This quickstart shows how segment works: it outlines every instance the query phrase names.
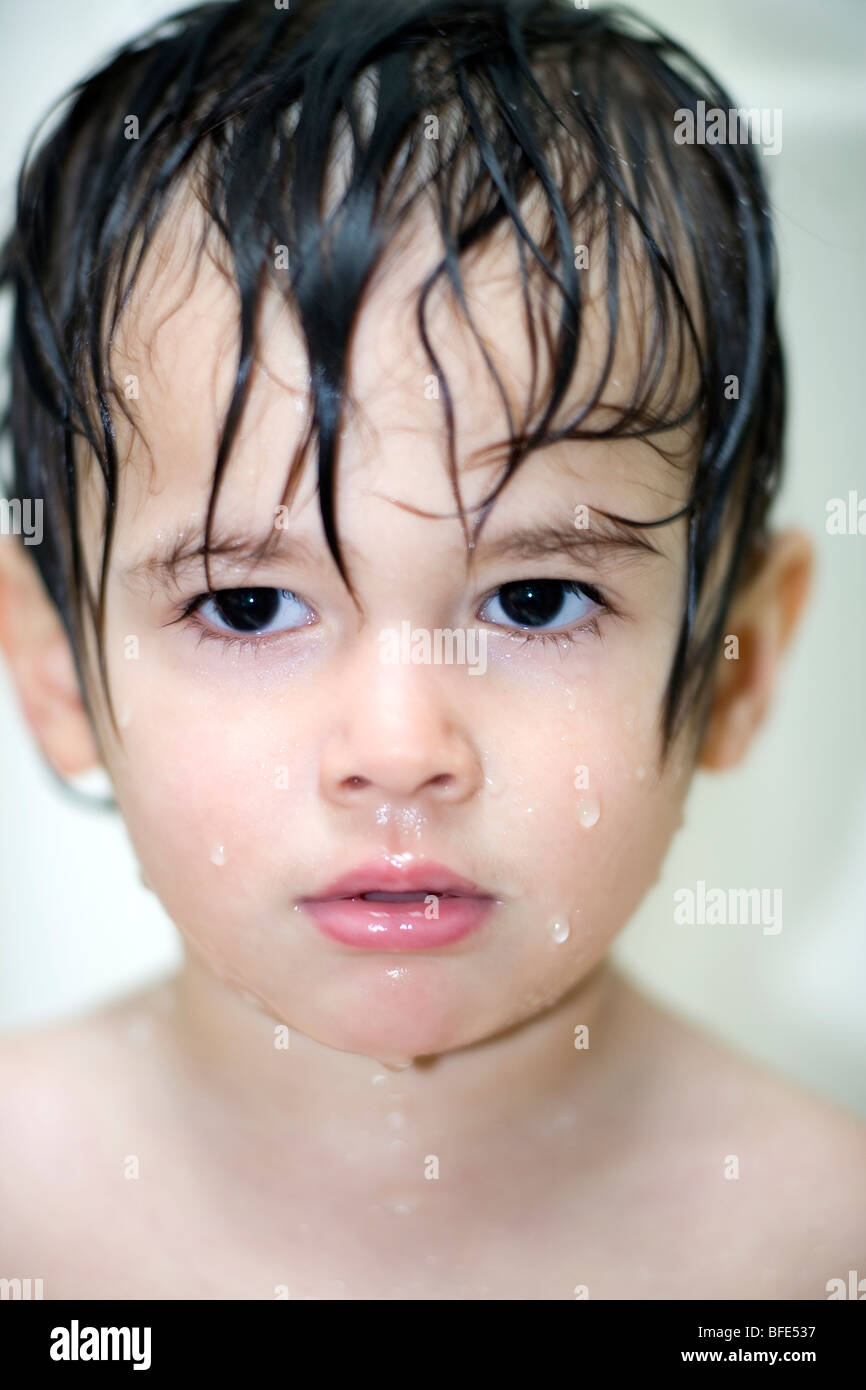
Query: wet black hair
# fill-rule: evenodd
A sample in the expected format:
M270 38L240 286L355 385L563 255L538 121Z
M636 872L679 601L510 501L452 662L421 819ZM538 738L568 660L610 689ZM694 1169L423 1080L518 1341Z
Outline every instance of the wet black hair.
M664 432L689 424L695 441L687 506L675 514L629 525L657 525L688 517L682 621L659 720L664 755L690 709L706 711L729 603L766 541L766 517L780 477L785 396L783 359L776 322L776 268L768 199L756 152L746 143L678 144L677 112L735 106L708 71L673 40L624 7L580 9L568 0L361 0L245 0L197 5L153 26L64 96L62 116L39 144L34 134L20 171L15 223L0 252L0 284L13 290L9 409L2 424L12 437L12 497L44 499L44 538L34 557L72 643L83 687L84 611L94 626L102 681L108 694L104 647L105 591L118 491L118 461L111 405L126 406L107 365L108 346L155 231L180 186L192 179L210 231L223 236L240 301L240 344L236 380L217 453L205 535L209 544L219 486L241 418L257 349L256 317L266 286L279 288L305 336L311 380L307 429L287 475L286 497L313 440L317 441L319 500L326 541L351 594L335 522L337 452L350 386L345 377L351 337L372 272L424 193L433 194L443 245L416 301L418 329L437 379L448 429L448 466L461 517L452 395L426 332L424 305L445 276L496 381L509 420L508 458L474 525L476 535L500 491L528 453L551 441L642 436L660 450ZM461 276L461 259L509 224L517 248L533 374L525 420L515 421L501 382L472 322ZM603 257L609 347L593 391L572 419L554 424L579 361L587 301L577 244ZM640 364L630 400L612 411L605 402L623 303L623 277L638 265L642 289ZM81 439L99 462L105 495L104 543L96 592L86 575L79 527ZM527 226L525 199L534 192L545 224L537 242ZM546 398L535 401L541 341L551 361ZM326 197L337 151L349 157L343 187ZM288 270L275 270L275 246L288 249ZM722 556L721 579L711 581L715 556ZM592 427L593 412L604 403L604 422ZM532 274L544 284L533 300Z

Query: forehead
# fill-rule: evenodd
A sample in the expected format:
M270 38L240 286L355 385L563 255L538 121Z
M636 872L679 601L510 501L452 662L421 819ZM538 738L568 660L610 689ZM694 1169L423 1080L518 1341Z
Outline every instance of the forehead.
M425 332L444 381L440 381L418 329L418 294L442 253L435 222L422 207L409 228L389 247L367 288L350 344L339 448L339 505L359 488L432 512L453 514L455 497L449 477L446 397L453 413L460 492L464 507L478 506L502 473L510 437L537 424L549 397L552 368L549 346L559 329L560 298L543 279L530 286L528 305L513 228L508 222L477 251L461 259L465 307L460 308L443 275L426 298ZM195 531L204 522L222 428L236 380L240 342L240 300L228 252L194 198L184 189L158 229L113 340L110 367L129 419L115 411L120 472L117 536L180 527ZM274 284L262 296L249 394L221 489L217 518L262 535L280 502L294 453L304 436L312 387L305 340L293 308L276 286L289 269L274 268ZM645 440L563 441L528 458L502 496L515 495L522 506L543 477L565 504L582 502L634 519L653 519L676 512L688 495L694 434L680 427L659 437L665 456ZM588 248L589 267L580 271L582 301L578 365L547 430L564 426L592 399L611 344L602 242ZM586 425L595 430L611 425L631 396L645 339L646 285L637 259L626 274L607 383ZM293 508L307 529L319 533L314 447L309 450ZM678 383L682 406L695 384L684 376ZM528 204L525 221L530 233L538 218ZM663 369L658 386L667 391L671 375ZM528 311L537 342L534 356Z

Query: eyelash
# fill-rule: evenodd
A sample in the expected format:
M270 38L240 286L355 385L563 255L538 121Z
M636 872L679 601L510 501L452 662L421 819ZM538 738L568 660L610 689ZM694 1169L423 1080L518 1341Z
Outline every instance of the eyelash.
M212 641L217 642L224 651L250 649L257 655L271 642L285 635L285 631L272 634L247 636L218 631L205 625L197 616L198 609L210 599L216 597L219 591L213 591L195 597L168 626L179 624L197 633L196 649L203 643Z
M601 619L605 616L618 617L618 611L596 587L571 580L558 580L566 588L577 589L586 597L598 605L599 611L569 629L546 631L519 630L502 627L497 628L522 647L528 643L549 641L561 648L563 644L569 645L585 634L602 639ZM287 631L297 631L301 629L288 629L271 634L244 636L221 632L206 626L197 616L198 609L209 599L216 597L218 591L197 595L169 625L180 624L198 633L196 648L204 642L215 641L226 651L250 649L257 655L273 641L285 636ZM482 606L498 594L505 585L499 585L483 601Z
M553 642L560 647L564 644L570 644L576 640L579 635L588 634L600 638L602 634L599 620L601 615L596 613L571 629L533 632L527 631L522 633L517 630L502 629L506 634L523 646L530 642L547 641Z

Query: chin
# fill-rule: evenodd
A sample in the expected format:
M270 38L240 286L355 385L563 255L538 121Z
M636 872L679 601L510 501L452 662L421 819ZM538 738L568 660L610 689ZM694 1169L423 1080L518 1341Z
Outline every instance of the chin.
M361 1054L388 1065L407 1065L418 1058L435 1056L468 1045L492 1030L484 1027L483 1008L465 989L443 988L443 982L425 978L425 972L411 969L390 958L386 966L380 962L374 978L355 983L355 988L334 990L327 1001L327 1013L322 1012L306 1026L298 1017L297 1024L308 1036L338 1050Z

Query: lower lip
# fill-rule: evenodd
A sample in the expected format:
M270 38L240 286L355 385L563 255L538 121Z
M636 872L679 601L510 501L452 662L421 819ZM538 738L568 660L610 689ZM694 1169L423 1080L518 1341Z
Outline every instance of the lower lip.
M491 913L496 900L484 897L438 897L438 918L426 917L424 900L403 902L371 902L360 898L305 901L302 905L322 933L349 946L385 951L430 950L459 941L480 928Z

